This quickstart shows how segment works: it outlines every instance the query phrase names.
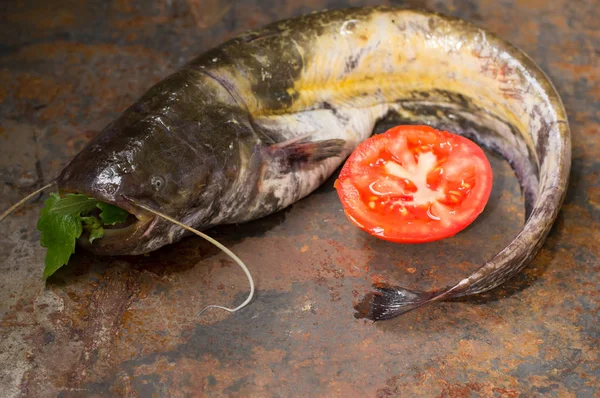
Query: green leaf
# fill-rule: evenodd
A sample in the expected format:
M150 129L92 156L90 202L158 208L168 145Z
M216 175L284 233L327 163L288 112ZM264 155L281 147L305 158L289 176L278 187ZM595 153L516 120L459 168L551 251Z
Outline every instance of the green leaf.
M114 205L102 202L100 202L95 206L102 210L100 217L104 225L112 225L125 222L130 214L126 211Z
M81 218L81 222L82 222L85 228L95 228L101 226L101 222L96 217L92 216L82 216Z
M65 214L74 215L79 215L83 213L87 213L91 211L96 207L99 202L95 199L81 194L67 194L65 197L55 202L50 210L53 213Z
M83 223L85 231L86 229L89 233L89 237L88 239L91 244L96 239L102 238L104 235L104 230L100 221L95 217L92 216L88 217L81 217L81 220Z
M89 234L89 242L92 243L96 239L102 238L104 234L103 224L113 224L124 222L130 213L113 205L107 204L87 196L79 194L68 194L63 198L53 192L46 201L38 220L37 227L41 234L41 245L47 249L44 273L45 280L67 263L70 257L75 251L76 240L81 236L84 228ZM101 210L100 216L101 220L94 216L85 216L97 207Z
M46 255L44 274L44 279L46 279L67 263L71 255L75 250L75 242L82 232L82 227L79 214L69 214L57 213L53 211L54 206L62 200L57 193L52 193L46 201L37 224L37 228L41 233L41 245L48 249Z
M102 238L104 235L104 231L103 227L98 227L100 228L90 230L89 241L91 244L96 239Z

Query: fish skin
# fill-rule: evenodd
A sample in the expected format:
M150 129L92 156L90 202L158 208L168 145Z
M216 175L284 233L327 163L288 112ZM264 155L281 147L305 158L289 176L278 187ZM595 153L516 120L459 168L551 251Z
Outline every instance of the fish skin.
M61 191L83 193L120 206L137 215L141 222L126 236L105 239L87 248L99 254L141 254L181 239L184 230L140 211L130 200L150 205L188 224L203 229L220 224L245 222L281 210L309 194L326 180L357 145L371 135L375 122L387 116L409 124L426 124L467 136L507 158L518 176L525 198L527 220L522 230L510 244L473 274L440 292L410 292L401 288L382 288L367 296L358 307L358 316L376 320L391 318L430 302L484 292L505 282L525 267L542 246L564 200L571 163L570 129L561 99L544 73L521 51L488 32L466 22L430 12L382 7L369 7L316 13L276 23L241 35L201 55L153 87L96 138L65 168L57 180ZM154 189L156 179L164 181L159 190Z

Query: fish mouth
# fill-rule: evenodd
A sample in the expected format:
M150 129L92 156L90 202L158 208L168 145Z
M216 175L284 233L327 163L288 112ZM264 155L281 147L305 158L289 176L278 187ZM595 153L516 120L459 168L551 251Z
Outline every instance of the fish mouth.
M108 198L75 190L65 189L59 189L59 195L63 196L69 193L78 194L83 194L98 200L118 207L128 212L129 216L125 222L113 225L103 225L104 236L96 239L91 242L89 240L90 235L88 231L84 230L76 242L79 247L98 255L131 255L144 253L139 249L152 237L152 232L156 227L159 221L159 217L138 207L130 200L123 196L119 196Z
M95 254L102 255L125 255L138 254L138 248L147 240L157 223L158 219L156 216L145 219L140 219L135 215L131 215L134 219L120 225L108 226L104 226L104 237L96 239L92 242L89 241L89 232L84 230L80 237L77 240L77 245Z

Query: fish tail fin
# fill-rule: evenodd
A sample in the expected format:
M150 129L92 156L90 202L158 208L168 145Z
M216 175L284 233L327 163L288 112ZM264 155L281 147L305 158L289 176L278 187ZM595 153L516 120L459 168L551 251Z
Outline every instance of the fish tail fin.
M441 295L437 292L428 292L412 291L400 287L380 286L375 286L375 290L369 293L354 307L357 312L354 315L356 319L364 318L375 321L390 319L399 316L424 305L434 300Z

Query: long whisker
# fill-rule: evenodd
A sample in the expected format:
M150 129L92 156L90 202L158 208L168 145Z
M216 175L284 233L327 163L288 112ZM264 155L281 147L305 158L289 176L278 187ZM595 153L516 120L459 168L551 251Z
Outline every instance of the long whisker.
M246 265L235 254L222 244L209 236L160 212L155 210L135 201L130 199L135 205L141 208L165 219L203 238L224 252L233 260L237 263L247 276L250 286L250 293L243 303L233 309L217 305L208 305L197 314L200 315L210 308L217 308L233 313L245 307L253 298L255 288L253 279Z
M4 212L0 215L0 222L3 220L15 210L29 200L43 191L51 187L57 183L53 181L40 188L27 196L9 208Z

